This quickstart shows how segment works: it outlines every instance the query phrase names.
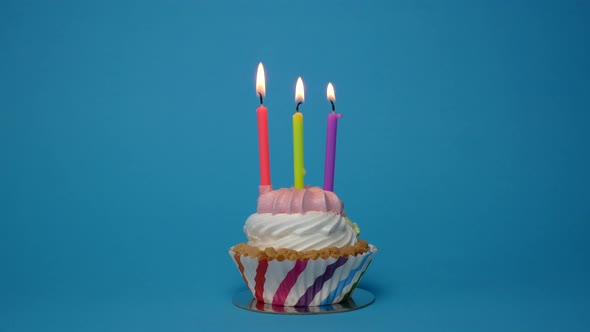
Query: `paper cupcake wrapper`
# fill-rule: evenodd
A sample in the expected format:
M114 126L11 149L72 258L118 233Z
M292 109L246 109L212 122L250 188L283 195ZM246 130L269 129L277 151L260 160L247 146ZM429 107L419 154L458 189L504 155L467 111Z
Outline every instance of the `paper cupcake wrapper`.
M234 253L231 247L229 253L241 274L247 286L256 300L275 306L293 306L300 307L326 305L338 303L350 297L378 250L375 246L370 245L370 250L365 253L355 256L321 259L323 258L293 261L263 260Z

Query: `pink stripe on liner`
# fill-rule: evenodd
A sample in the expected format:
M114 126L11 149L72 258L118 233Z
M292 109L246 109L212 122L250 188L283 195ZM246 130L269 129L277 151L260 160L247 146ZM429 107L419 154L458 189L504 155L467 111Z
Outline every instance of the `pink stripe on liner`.
M303 261L297 260L294 267L289 271L279 286L273 298L272 303L274 305L278 305L283 306L290 292L297 280L300 274L305 270L308 260Z
M329 265L323 275L317 277L313 285L308 288L303 296L301 296L295 306L308 306L313 300L316 294L320 292L323 288L323 284L331 278L336 270L336 269L345 264L348 259L349 258L339 257L336 262Z
M256 270L255 283L255 298L260 301L264 301L263 294L265 281L265 276L268 266L268 261L266 260L260 260Z

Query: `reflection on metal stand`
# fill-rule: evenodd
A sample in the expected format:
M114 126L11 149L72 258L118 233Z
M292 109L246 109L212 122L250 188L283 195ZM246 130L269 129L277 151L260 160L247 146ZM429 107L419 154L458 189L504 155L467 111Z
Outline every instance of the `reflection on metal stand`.
M252 297L252 293L247 289L240 292L235 295L232 300L233 304L240 308L251 311L264 313L297 315L316 314L324 314L345 312L360 309L369 305L375 301L375 297L371 292L358 288L354 292L353 296L339 303L329 305L317 306L303 306L299 307L271 305L257 300Z

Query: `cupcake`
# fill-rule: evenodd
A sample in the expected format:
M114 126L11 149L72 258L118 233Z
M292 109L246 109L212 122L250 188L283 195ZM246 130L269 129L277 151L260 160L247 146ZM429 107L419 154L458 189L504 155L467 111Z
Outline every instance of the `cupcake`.
M244 230L249 242L237 244L230 248L229 252L253 297L260 302L273 306L305 307L336 304L349 298L353 292L378 249L358 237L359 231L357 225L351 222L344 211L342 202L333 192L317 187L309 187L304 189L284 188L276 190L262 190L258 200L257 212L251 215L246 221Z

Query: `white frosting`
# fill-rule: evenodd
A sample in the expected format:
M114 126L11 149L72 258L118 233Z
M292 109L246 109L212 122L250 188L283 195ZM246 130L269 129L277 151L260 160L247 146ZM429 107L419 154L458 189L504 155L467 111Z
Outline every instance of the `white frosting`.
M288 214L256 213L250 216L245 223L244 230L249 240L250 245L263 249L268 247L293 249L299 251L315 249L317 250L329 247L343 247L354 245L357 241L356 234L352 227L340 213L311 211L304 214Z

